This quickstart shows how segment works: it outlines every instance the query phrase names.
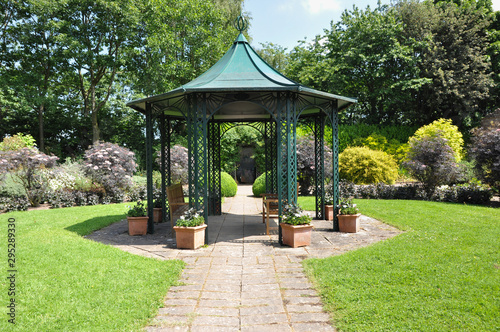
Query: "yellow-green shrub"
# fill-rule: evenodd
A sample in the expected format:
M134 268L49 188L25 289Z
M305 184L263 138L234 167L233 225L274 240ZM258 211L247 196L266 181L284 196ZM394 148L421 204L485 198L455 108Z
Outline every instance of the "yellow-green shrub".
M369 148L373 150L378 150L383 151L387 153L393 157L399 165L406 157L409 146L407 143L403 144L396 139L392 139L388 141L386 137L376 133L374 133L369 136L365 138L355 140L355 146L364 146Z
M451 119L445 119L441 118L441 119L435 121L428 125L423 126L417 130L413 136L409 140L410 145L414 140L420 140L424 137L434 137L438 135L447 140L448 140L447 145L450 146L454 153L455 160L458 162L464 157L464 142L463 137L457 126L453 125Z
M367 147L352 147L344 150L339 156L339 164L340 178L348 180L358 184L382 183L393 184L398 176L398 165L392 157L383 151L372 150Z

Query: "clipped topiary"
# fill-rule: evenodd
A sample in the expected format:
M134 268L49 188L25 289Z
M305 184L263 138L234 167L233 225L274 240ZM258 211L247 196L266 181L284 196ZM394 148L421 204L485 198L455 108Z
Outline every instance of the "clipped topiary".
M409 140L410 145L416 141L422 140L425 137L434 137L439 136L447 140L447 144L452 150L454 154L455 159L458 163L464 156L464 144L463 137L457 126L453 125L451 119L440 119L435 121L428 125L423 126L417 130L413 136Z
M232 177L232 176L225 172L221 172L221 195L224 197L232 197L236 195L237 191L237 184L233 178Z
M366 147L352 147L344 150L339 156L339 169L341 178L358 184L384 183L393 184L398 176L398 166L392 157L385 152L372 150Z
M255 180L253 185L252 187L252 191L254 195L255 196L260 197L260 195L265 193L266 191L266 173L263 173Z

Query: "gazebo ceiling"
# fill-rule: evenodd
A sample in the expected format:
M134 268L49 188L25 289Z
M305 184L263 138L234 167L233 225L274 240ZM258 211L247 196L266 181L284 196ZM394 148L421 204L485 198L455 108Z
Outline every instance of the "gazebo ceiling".
M192 81L178 88L163 94L129 102L127 105L136 110L144 113L146 109L146 103L151 103L155 112L162 111L171 116L183 116L183 111L185 107L184 97L193 93L204 93L208 99L212 98L218 104L222 105L214 115L214 119L233 121L267 119L271 117L268 111L263 106L262 100L268 100L273 93L283 92L287 91L297 93L306 104L313 105L319 105L333 101L337 101L337 109L341 110L356 102L355 99L339 96L309 88L287 78L265 62L253 49L241 32L230 49L218 62L207 71Z

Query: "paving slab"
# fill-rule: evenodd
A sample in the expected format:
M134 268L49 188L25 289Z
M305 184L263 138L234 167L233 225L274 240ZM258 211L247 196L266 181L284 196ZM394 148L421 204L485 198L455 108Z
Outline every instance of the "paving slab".
M222 215L208 217L208 246L194 250L176 249L175 236L169 222L155 224L155 233L142 236L128 236L126 219L86 236L88 239L114 246L129 253L161 260L180 259L187 264L180 278L180 285L171 287L164 300L164 307L159 309L158 314L144 331L274 331L335 331L328 314L324 312L321 301L311 282L305 277L301 261L311 257L322 258L341 254L401 234L397 229L365 216L360 217L361 231L355 234L332 232L332 222L313 220L312 242L310 246L294 248L279 245L277 231L273 230L270 235L266 234L261 215L261 199L252 196L250 185L239 186L237 197L224 199Z

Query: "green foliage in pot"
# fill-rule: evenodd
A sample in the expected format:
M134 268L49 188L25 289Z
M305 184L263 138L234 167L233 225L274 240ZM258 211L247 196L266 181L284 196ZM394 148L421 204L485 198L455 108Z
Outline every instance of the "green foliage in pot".
M293 225L305 225L310 224L312 218L304 212L302 208L299 205L292 203L288 204L285 204L283 211L282 218L282 223Z
M359 209L356 204L353 203L352 198L347 199L343 198L340 199L340 204L338 205L339 211L339 215L354 215L360 213Z
M204 218L202 215L202 210L198 211L194 208L190 208L190 209L180 216L176 223L176 226L181 227L193 227L200 226L204 224Z
M130 206L128 207L129 209L127 213L127 216L130 217L143 217L147 215L146 206L141 202L143 201L138 201L136 205L134 206Z

